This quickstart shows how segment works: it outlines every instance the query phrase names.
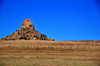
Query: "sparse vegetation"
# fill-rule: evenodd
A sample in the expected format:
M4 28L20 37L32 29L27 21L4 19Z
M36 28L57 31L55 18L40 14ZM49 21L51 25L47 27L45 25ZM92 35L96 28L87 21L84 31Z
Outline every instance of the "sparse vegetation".
M29 40L30 40L30 36L29 38L26 39Z
M20 37L20 39L25 39L26 41L27 37L23 36L24 37Z
M43 37L47 37L47 36L42 34Z
M27 34L31 31L29 31L24 34Z
M5 37L11 36L9 35Z
M19 30L16 30L16 32L14 32L13 34L6 36L5 38L2 39L5 40L7 39L7 40L19 40L20 39L30 40L29 37L31 38L31 40L49 40L47 39L47 36L40 33L38 31L35 30L32 30L28 28L23 28ZM19 36L22 36L19 38ZM5 38L7 38L5 39ZM26 31L25 31L26 30ZM34 33L33 33L34 32ZM51 40L52 41L52 40Z
M36 35L32 36L35 37L35 36Z
M51 41L56 41L54 39Z
M23 32L24 31L28 29L30 28L22 28Z
M1 41L0 44L0 64L6 66L6 65L13 66L11 65L16 66L35 66L33 65L40 66L59 66L57 65L61 66L65 65L66 66L66 65L71 66L100 66L100 42L96 43L98 42L85 42L69 41L44 41L38 40L40 41L26 40L17 40L13 41L11 40L9 41Z
M11 36L14 35L15 31L12 35L11 33Z
M44 36L43 40L47 40Z
M35 38L36 36L36 39L40 39L39 38L36 34Z
M31 33L33 33L32 31Z
M29 37L29 35L25 35L28 37Z
M43 36L42 34L40 38L44 37Z
M20 33L18 30L18 37Z
M62 48L62 49L80 49L80 50L88 50L91 49L91 50L100 50L100 43L92 43L90 42L90 43L87 43L87 42L74 42L74 41L41 41L40 39L39 41L34 41L34 40L27 41L27 39L30 39L25 37L20 37L20 39L26 39L26 40L21 41L21 40L17 40L14 43L13 41L3 41L1 45L5 46L7 43L9 43L9 45L13 45L14 46L15 45L16 47L20 47L20 45L23 45L24 47L27 47L27 44L30 46L30 48L37 48L38 47L42 48L43 47L43 48L49 48L52 47L56 49L58 48ZM6 44L5 43L6 43ZM11 43L11 44L10 44ZM24 44L24 45L23 44ZM25 46L26 45L26 46Z
M12 40L17 40L15 39L9 39Z
M15 30L18 31L20 30Z

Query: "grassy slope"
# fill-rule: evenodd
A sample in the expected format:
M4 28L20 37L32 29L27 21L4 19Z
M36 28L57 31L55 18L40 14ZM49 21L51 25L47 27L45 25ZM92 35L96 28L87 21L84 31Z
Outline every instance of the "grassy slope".
M63 47L57 49L53 48L36 48L32 47L34 43L41 44L39 43L43 44L47 44L47 45L51 43L51 44L67 44L65 43L70 44L71 46L75 46L75 45L71 45L73 43L64 42L66 43L56 42L52 43L51 42L39 41L12 41L8 42L6 41L2 41L4 42L0 42L0 66L52 66L50 65L56 66L60 65L63 66L61 65L70 66L100 66L100 57L99 42L97 46L93 45L94 46L88 45L92 48L87 47L89 48L85 49L87 48L81 48L83 49L79 48L86 45L83 45L86 43L81 43L79 44L84 44L79 46L78 45L77 49L73 48L72 50L72 48L68 48L68 46L66 49L62 48ZM75 43L73 44L77 44L79 43ZM30 46L27 44L31 44ZM43 45L42 45L43 47L45 46ZM38 46L40 46L39 44ZM86 46L88 46L87 44ZM21 44L23 45L20 45ZM25 45L27 46L24 46Z

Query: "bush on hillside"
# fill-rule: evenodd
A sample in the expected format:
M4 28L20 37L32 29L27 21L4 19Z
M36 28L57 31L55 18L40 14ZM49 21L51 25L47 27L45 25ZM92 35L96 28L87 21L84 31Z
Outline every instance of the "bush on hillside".
M30 40L30 36L29 38L26 39L29 40Z
M44 36L43 40L47 40Z
M35 36L36 35L32 36L35 37Z
M18 39L25 39L26 41L27 37L21 37Z
M54 39L51 41L56 41Z

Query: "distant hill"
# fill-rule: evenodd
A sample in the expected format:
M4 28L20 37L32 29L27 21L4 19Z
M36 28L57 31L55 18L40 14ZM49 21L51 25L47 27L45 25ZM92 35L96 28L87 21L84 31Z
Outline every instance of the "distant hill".
M28 18L24 21L23 22L20 30L15 30L17 31L12 34L1 39L2 40L42 40L55 41L52 39L47 37L46 35L42 34L35 30L34 26L33 25L33 24L29 18Z

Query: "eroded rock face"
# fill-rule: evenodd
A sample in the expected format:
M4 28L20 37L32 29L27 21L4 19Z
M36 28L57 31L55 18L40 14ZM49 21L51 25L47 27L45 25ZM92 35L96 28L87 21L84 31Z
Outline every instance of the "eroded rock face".
M25 28L34 29L33 23L30 22L32 21L28 18L24 21L23 22L21 28L21 29Z
M15 30L17 31L12 34L3 38L2 40L44 40L53 41L53 39L49 38L45 35L42 34L35 30L33 24L29 18L24 21L23 22L20 30Z

